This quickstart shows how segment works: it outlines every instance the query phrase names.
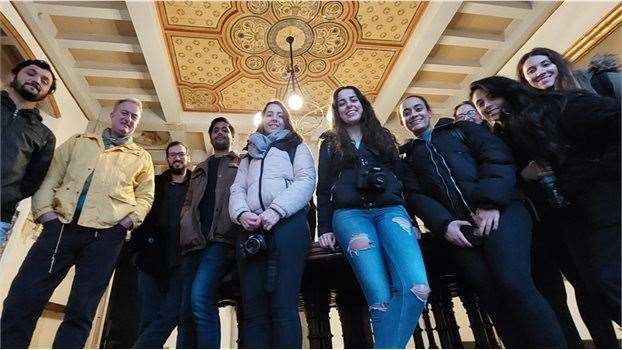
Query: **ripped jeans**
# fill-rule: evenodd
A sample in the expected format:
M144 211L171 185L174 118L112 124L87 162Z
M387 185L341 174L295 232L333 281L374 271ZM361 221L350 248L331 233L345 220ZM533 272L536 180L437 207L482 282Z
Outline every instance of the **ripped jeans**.
M424 263L410 218L403 206L389 206L380 208L362 209L340 209L335 211L333 218L334 233L340 245L347 251L346 255L364 292L371 313L375 348L405 348L415 329L430 291L428 284Z

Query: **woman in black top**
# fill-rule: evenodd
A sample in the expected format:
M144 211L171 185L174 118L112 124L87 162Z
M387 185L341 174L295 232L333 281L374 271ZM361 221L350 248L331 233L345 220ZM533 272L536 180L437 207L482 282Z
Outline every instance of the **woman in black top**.
M545 94L533 92L514 80L502 77L488 77L471 84L471 98L480 112L487 118L501 121L506 139L516 153L539 164L546 164L555 176L549 185L554 202L562 226L561 243L567 244L584 283L595 290L606 305L606 316L619 324L620 320L620 157L620 106L615 100L578 90L555 92Z

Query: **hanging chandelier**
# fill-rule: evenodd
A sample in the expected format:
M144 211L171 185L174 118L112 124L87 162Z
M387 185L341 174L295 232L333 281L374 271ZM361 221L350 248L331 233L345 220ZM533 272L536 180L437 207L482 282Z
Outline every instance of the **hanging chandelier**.
M323 106L313 99L300 83L299 79L300 69L294 62L293 48L294 36L289 36L285 39L289 46L289 62L285 69L287 76L287 83L281 99L287 106L290 111L291 121L299 134L306 135L316 130L327 122L326 109L330 114L330 101L326 101L327 104ZM256 126L260 125L262 117L261 112L257 112L254 116L253 121Z
M286 69L288 77L286 88L284 94L283 100L286 101L288 106L291 110L296 111L300 110L303 106L305 101L304 100L303 95L297 75L300 71L298 66L294 64L293 57L293 48L294 36L287 36L286 41L289 45L289 57L290 61Z

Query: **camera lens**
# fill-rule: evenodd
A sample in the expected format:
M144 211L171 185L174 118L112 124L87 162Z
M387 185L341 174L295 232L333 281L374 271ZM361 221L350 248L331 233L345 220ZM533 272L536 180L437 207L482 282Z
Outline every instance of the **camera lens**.
M261 243L260 245L260 243L257 239L253 237L248 239L245 244L245 249L248 253L252 254L256 254L259 251Z

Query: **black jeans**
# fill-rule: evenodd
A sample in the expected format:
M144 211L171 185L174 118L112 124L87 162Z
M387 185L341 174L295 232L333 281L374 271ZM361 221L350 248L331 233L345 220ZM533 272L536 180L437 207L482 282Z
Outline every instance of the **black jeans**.
M553 310L534 285L531 273L531 222L530 215L522 204L516 201L512 203L501 212L498 229L487 237L483 246L474 248L464 248L447 243L450 247L450 253L457 266L463 280L475 290L490 313L506 348L565 348L566 344L564 336Z
M140 334L133 348L162 348L173 330L178 327L176 348L197 348L196 326L193 320L190 304L190 293L197 262L197 254L193 252L183 258L181 265L173 268L168 276L162 279L139 270L138 275L138 289L141 306L141 315Z
M55 289L65 277L71 266L75 265L75 275L65 311L65 315L54 340L53 348L83 348L91 329L92 323L97 307L110 279L126 235L126 229L120 225L107 229L96 229L79 226L75 224L62 224L58 219L44 224L43 231L28 253L17 275L13 281L4 305L3 313L0 322L0 336L2 348L28 348L37 321Z
M271 234L271 248L268 256L241 259L239 252L239 243L247 239L247 234L243 234L238 237L236 246L242 296L243 301L242 342L241 346L245 348L302 348L302 334L298 308L299 293L306 256L310 247L309 230L306 218L306 211L302 210L288 218L280 220L273 228Z

